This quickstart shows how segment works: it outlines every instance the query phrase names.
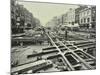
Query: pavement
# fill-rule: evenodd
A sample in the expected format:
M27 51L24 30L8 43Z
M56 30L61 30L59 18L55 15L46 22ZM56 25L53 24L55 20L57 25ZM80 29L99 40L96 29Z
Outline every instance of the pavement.
M30 62L36 60L36 58L33 58L27 59L27 55L29 55L33 53L34 51L39 52L43 51L42 50L42 48L48 47L48 45L44 46L45 45L40 46L40 45L35 46L31 45L32 46L28 46L24 48L22 47L16 47L11 49L14 50L19 50L16 52L12 52L11 57L12 62L13 61L17 61L18 59L18 65L19 65Z

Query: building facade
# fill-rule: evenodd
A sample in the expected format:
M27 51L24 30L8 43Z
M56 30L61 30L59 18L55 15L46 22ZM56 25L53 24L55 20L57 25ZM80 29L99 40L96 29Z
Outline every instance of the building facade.
M70 8L68 12L67 13L67 19L66 20L68 24L70 24L74 25L75 21L75 9Z
M12 29L11 27L12 31L11 29L12 33L15 33L17 29L16 28L16 5L15 0L11 0L11 25Z
M38 24L40 24L40 21L34 17L33 18L33 14L27 10L24 6L19 4L14 0L12 0L11 3L11 28L12 34L23 33L24 33L24 30L27 29L31 29L36 27L38 21Z
M68 23L67 20L68 22L67 13L66 13L62 15L62 24L65 25Z
M94 6L91 8L92 12L91 12L92 14L91 19L92 17L91 25L92 23L92 28L94 28L95 30L96 26L96 6Z
M78 7L80 8L76 8L75 11L75 23L78 23L79 25L79 13L81 9L81 6Z
M81 10L79 12L79 22L80 28L87 28L87 29L91 28L95 28L95 24L96 16L96 11L94 6L84 6L86 7L81 7Z

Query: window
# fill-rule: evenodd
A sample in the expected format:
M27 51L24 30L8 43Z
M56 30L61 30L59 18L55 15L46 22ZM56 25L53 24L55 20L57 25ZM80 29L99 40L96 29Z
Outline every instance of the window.
M81 23L83 23L83 20L81 18Z
M84 18L84 23L86 23L86 18Z
M72 22L72 25L74 25L74 22Z
M87 15L88 15L90 11L88 9L87 11Z
M94 19L93 17L92 21L96 21L95 17Z
M27 24L27 27L31 27L31 24Z
M90 22L90 18L87 18L87 22Z

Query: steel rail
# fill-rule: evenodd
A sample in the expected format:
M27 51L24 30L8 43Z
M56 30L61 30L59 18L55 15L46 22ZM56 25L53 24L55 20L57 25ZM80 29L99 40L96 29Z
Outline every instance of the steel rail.
M70 70L74 71L75 70L70 63L66 58L59 48L52 39L49 35L49 34L46 33L52 44L53 45L56 47L59 52L60 55L61 53L61 55L65 61L66 63L66 65L68 65L70 69Z
M80 57L72 50L67 47L66 46L67 45L65 45L60 41L64 47L65 46L69 51L71 51L71 53L81 61L88 69L93 69L93 67L91 66ZM84 52L83 50L82 52ZM85 54L86 54L86 53L85 52Z

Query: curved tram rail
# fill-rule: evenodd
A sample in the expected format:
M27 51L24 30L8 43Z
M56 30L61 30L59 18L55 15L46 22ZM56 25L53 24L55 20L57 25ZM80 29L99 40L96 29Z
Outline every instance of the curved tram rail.
M12 74L19 73L17 74L28 73L31 69L31 73L39 72L39 70L43 70L45 68L49 66L51 67L53 66L53 62L50 61L50 59L52 59L56 57L58 57L56 58L60 57L64 63L64 67L65 65L68 72L69 69L69 71L80 70L86 70L95 69L95 57L91 55L84 51L83 50L82 48L78 48L75 44L71 43L65 43L65 41L61 41L57 38L56 38L54 34L50 33L48 34L47 32L46 34L48 37L52 46L47 48L42 49L43 51L37 54L28 55L27 57L29 58L32 57L42 56L43 58L43 56L47 59L45 60L41 60L31 63L30 63L23 65L12 68L11 72ZM47 55L47 57L44 56Z
M64 60L66 65L68 68L68 70L72 71L75 70L83 70L87 69L90 70L91 69L95 69L95 57L83 51L83 49L79 48L73 44L67 44L69 43L66 44L58 39L58 38L55 37L55 34L49 33L50 34L46 33L51 42L51 43L55 48L56 46L56 49L60 52L57 54L60 54Z

